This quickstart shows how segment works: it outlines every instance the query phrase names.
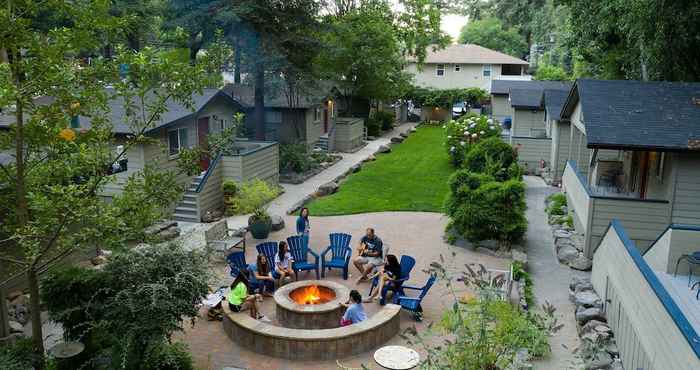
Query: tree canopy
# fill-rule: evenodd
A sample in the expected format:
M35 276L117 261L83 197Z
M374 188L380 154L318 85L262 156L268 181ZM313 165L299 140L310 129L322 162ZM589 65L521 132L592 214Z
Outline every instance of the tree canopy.
M471 21L461 29L459 39L459 43L470 44L475 44L511 55L518 58L522 58L528 52L528 46L526 41L517 28L505 28L502 22L498 19L493 17Z

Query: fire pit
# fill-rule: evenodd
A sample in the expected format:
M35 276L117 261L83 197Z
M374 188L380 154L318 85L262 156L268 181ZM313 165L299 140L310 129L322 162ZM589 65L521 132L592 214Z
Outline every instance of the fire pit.
M311 280L295 282L279 288L275 293L274 297L276 304L276 314L279 324L284 327L302 329L324 329L338 327L340 319L344 312L344 308L340 303L349 300L349 290L342 285L331 281Z

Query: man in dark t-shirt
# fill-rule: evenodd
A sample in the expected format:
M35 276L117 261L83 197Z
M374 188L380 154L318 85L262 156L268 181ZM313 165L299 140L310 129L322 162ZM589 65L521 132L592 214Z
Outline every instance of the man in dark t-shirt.
M357 279L357 283L366 280L368 274L377 267L383 265L383 242L375 233L374 228L367 228L365 236L361 239L359 248L358 249L358 256L354 259L353 263L362 275Z

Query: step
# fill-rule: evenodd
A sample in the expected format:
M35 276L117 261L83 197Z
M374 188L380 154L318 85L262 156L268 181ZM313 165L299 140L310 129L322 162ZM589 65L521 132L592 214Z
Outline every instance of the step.
M196 216L197 214L197 209L188 207L177 206L175 209L175 213L185 215L189 215Z
M171 218L177 221L192 222L197 223L201 221L195 217L197 216L195 216L178 214L179 213L174 213Z
M191 194L185 193L182 198L183 201L187 201L196 202L197 198L197 197L196 193Z
M192 200L190 199L186 199L182 198L184 199L179 202L177 207L190 208L195 208L197 207L197 203L196 199Z

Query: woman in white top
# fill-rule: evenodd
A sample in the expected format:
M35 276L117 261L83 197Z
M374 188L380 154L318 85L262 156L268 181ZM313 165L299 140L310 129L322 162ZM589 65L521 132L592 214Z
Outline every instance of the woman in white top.
M292 266L294 261L291 254L288 250L288 244L284 241L280 241L278 247L278 252L275 256L275 269L278 279L278 285L282 284L287 276L291 276L293 272Z

